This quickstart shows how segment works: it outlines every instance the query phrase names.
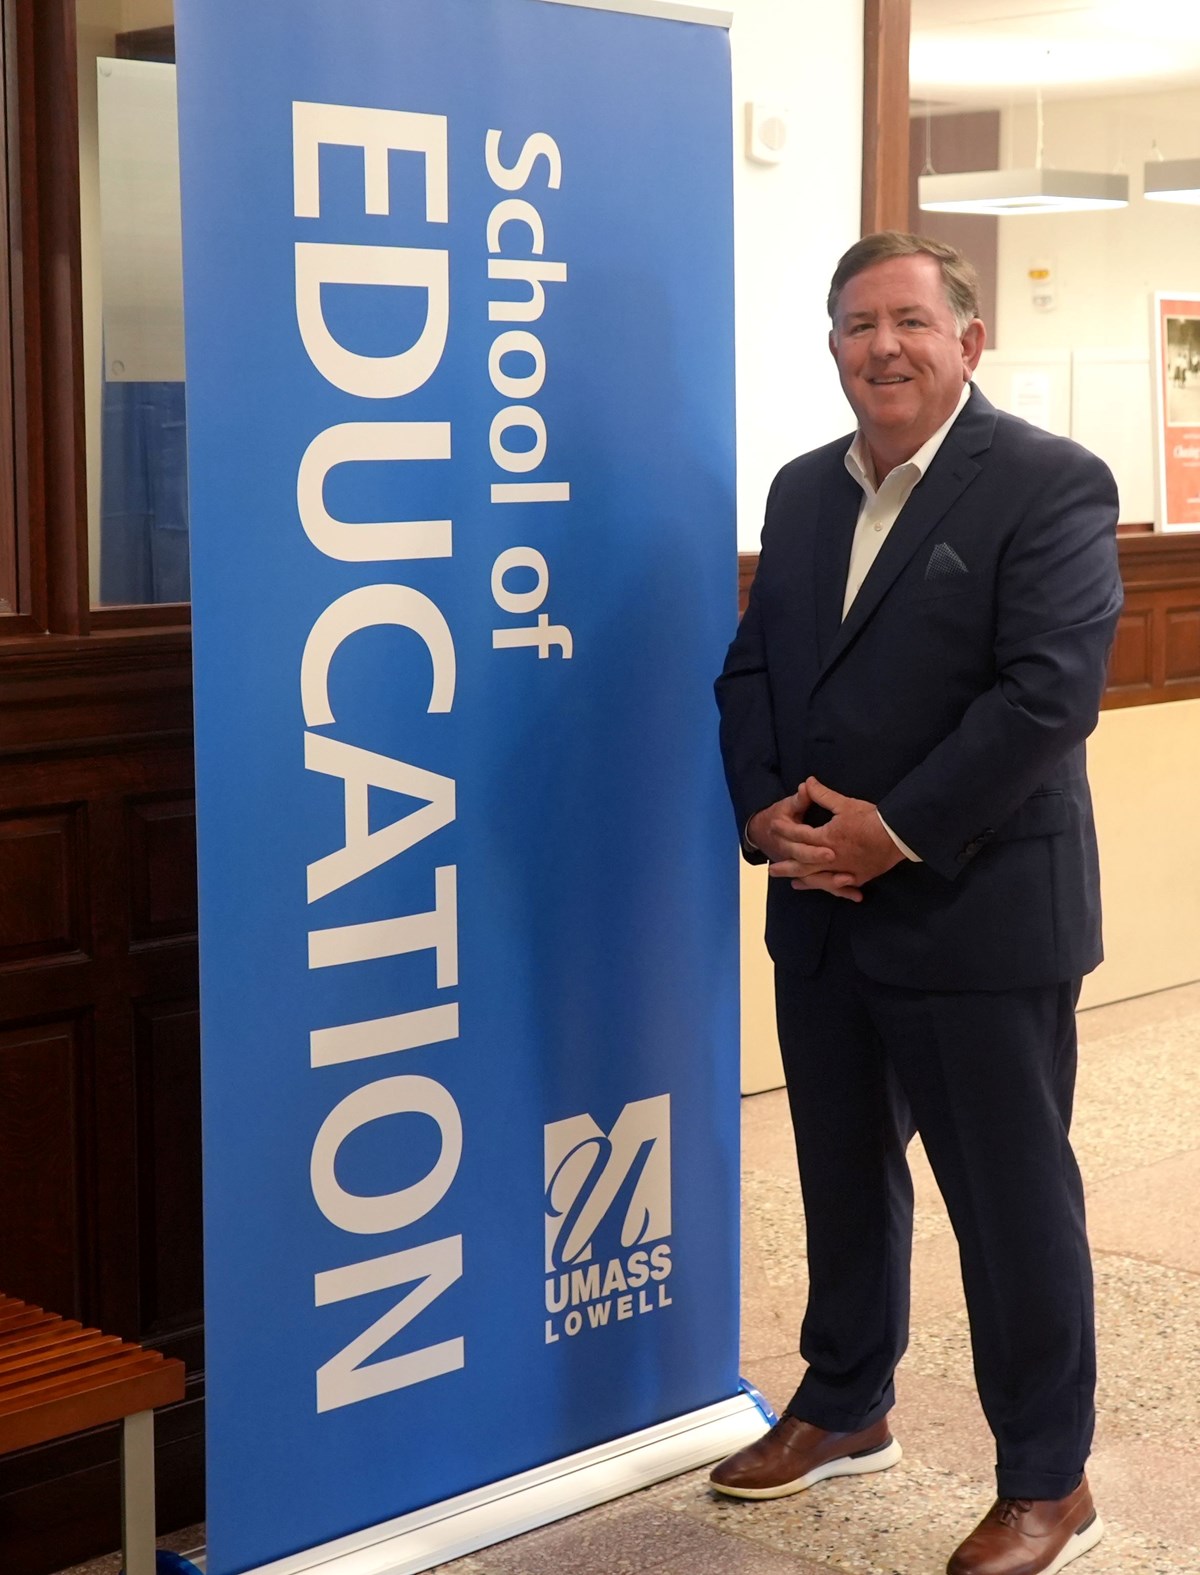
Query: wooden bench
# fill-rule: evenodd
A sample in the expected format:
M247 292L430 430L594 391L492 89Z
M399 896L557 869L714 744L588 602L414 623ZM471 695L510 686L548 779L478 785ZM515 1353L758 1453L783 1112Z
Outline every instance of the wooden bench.
M121 1420L122 1536L125 1575L155 1575L154 1408L184 1398L185 1364L0 1293L0 1453L10 1452Z

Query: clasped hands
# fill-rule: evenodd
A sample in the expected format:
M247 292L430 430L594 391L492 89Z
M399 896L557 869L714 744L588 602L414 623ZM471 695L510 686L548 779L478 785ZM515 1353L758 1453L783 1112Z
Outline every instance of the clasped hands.
M750 842L770 859L769 876L789 879L795 889L823 890L850 901L861 902L863 886L900 862L904 857L882 824L875 803L841 795L810 776L792 795L753 815L746 829ZM819 828L806 825L804 817L812 805L829 810L833 818Z

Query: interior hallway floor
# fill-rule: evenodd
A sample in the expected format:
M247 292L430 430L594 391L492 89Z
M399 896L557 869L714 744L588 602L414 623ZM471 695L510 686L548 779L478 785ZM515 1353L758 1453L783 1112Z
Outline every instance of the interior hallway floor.
M1102 1544L1072 1567L1083 1575L1200 1575L1200 1090L1200 988L1199 984L1079 1014L1081 1056L1073 1138L1086 1181L1096 1278L1099 1348L1098 1433L1088 1474L1108 1532ZM919 1144L913 1144L913 1168L917 1197L911 1346L899 1372L893 1427L906 1453L897 1468L874 1476L829 1481L794 1497L753 1505L714 1497L701 1470L443 1566L447 1575L873 1575L941 1575L950 1552L982 1515L994 1493L992 1442L975 1397L954 1238ZM804 1225L784 1094L779 1090L743 1100L743 1373L778 1408L789 1399L803 1370L795 1349L805 1290ZM117 1560L82 1565L73 1575L115 1575Z

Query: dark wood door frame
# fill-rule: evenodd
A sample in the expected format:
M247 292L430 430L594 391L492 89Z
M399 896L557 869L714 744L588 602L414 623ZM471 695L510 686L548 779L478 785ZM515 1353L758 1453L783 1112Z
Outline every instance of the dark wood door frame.
M911 0L864 0L863 157L861 227L863 235L884 229L909 229L909 48L911 28Z
M5 88L8 154L14 409L15 502L23 616L4 618L0 640L46 632L75 637L88 631L82 382L72 374L81 361L82 329L79 283L79 186L75 137L71 134L77 122L74 8L58 0L35 7L17 0L4 0Z

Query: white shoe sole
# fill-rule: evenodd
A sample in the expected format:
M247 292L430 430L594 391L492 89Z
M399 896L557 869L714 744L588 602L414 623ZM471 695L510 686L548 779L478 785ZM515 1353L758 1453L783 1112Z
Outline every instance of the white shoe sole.
M874 1473L890 1468L901 1460L903 1451L897 1440L893 1439L885 1448L860 1455L839 1457L827 1462L801 1477L770 1488L745 1488L723 1485L709 1481L714 1490L725 1495L750 1500L766 1500L784 1497L806 1490L823 1480Z
M1056 1575L1076 1559L1088 1552L1098 1544L1104 1535L1104 1526L1097 1513L1091 1523L1085 1528L1074 1534L1055 1561L1047 1567L1043 1575Z

